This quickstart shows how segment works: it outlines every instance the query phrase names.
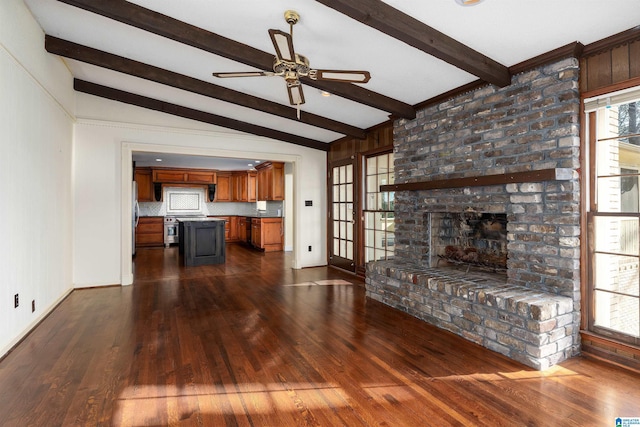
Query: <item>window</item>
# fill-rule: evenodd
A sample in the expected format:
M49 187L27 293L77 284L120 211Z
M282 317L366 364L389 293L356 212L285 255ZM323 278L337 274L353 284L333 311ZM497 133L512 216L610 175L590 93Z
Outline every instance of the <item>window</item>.
M364 235L365 263L372 261L391 258L393 254L395 241L394 236L394 192L383 192L379 190L380 185L394 184L393 166L394 158L392 153L386 153L365 157L364 178L365 193L364 214Z
M584 101L588 115L590 170L590 196L588 217L590 270L588 295L591 306L589 313L589 328L595 332L635 344L640 344L640 191L639 187L640 165L640 89Z

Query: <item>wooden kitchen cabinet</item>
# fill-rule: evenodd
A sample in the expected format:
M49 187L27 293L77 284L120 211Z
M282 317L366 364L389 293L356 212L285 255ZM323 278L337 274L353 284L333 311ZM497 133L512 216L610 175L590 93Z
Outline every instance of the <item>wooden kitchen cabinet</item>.
M212 184L216 183L216 171L194 171L186 170L185 175L185 182L190 183Z
M247 218L245 217L238 217L237 220L237 228L238 240L241 242L245 242L248 240L247 237Z
M155 202L151 168L137 167L134 174L134 180L136 181L138 190L137 198L138 202Z
M247 172L242 171L233 173L233 181L234 189L233 200L241 202L255 202L257 199L257 173L251 171Z
M143 247L164 246L164 217L140 217L138 224L135 230L135 239L136 247Z
M277 251L282 251L284 240L282 218L251 218L251 243L253 246L266 252Z
M256 166L257 174L257 184L258 200L277 201L284 200L284 163L278 162L265 162Z
M213 218L225 220L225 242L235 242L239 240L238 229L238 216L209 216Z
M233 201L234 189L234 185L233 178L231 173L222 172L218 172L216 178L217 181L215 201L220 202L229 202Z
M152 168L152 174L153 182L160 183L200 184L216 184L216 171L212 170L198 169L161 168L160 168Z

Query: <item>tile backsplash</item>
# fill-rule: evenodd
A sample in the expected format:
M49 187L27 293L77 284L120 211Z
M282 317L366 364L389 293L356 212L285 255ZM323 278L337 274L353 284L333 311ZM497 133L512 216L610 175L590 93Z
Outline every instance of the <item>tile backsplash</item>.
M216 215L223 216L227 215L250 216L285 216L284 209L284 202L280 201L266 201L266 211L258 210L257 203L245 202L219 202L205 203L203 211L204 215ZM140 202L140 216L165 216L167 212L165 202Z

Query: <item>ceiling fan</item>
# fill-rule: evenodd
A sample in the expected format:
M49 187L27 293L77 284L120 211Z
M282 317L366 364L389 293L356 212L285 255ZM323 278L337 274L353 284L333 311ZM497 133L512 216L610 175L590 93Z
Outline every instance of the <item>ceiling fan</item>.
M364 83L370 81L370 73L366 71L336 70L310 69L308 57L295 53L293 42L293 27L300 19L299 14L292 10L287 10L283 15L290 28L289 33L269 28L268 32L276 52L273 64L273 72L258 71L254 72L230 72L212 73L216 78L273 76L282 76L285 80L290 104L298 107L298 119L300 105L305 103L300 77L308 77L314 80L345 82Z

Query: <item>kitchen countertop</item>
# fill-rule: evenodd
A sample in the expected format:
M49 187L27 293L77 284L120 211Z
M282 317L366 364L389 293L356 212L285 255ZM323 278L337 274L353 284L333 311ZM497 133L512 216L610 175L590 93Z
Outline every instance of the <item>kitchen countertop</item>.
M215 221L226 221L225 219L213 217L178 217L175 219L179 222L196 222Z

